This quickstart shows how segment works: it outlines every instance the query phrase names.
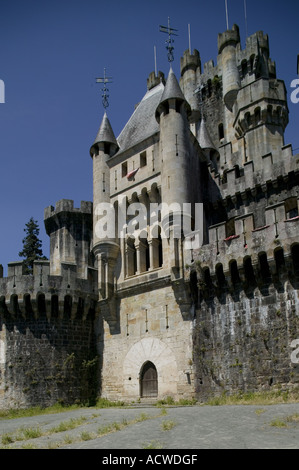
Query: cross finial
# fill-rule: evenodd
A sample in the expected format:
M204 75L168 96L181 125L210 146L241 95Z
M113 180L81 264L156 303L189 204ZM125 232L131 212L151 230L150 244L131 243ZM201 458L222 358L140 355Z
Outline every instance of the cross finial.
M109 91L106 85L108 83L112 83L112 77L107 77L106 74L106 70L104 67L104 77L96 78L96 82L99 83L103 83L104 85L102 89L102 101L104 109L106 110L106 109L109 105L109 104L108 100L109 96L107 92Z
M174 41L171 37L172 36L178 36L175 32L175 31L179 31L175 29L170 27L170 19L168 16L168 25L167 27L163 26L160 25L160 32L163 32L168 34L168 39L164 42L166 42L166 48L168 52L168 60L169 62L173 62L174 60L173 49L175 48L171 45L175 42Z

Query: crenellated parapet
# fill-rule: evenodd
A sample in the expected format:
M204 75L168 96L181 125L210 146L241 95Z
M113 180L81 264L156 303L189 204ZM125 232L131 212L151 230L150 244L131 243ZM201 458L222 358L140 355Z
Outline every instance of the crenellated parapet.
M227 222L220 223L209 228L209 243L198 248L191 245L186 257L186 263L192 270L196 270L199 275L201 289L205 290L213 285L221 290L228 288L233 292L237 285L241 285L246 288L273 282L284 282L289 279L299 279L299 216L287 218L285 210L285 202L266 207L266 224L261 227L254 227L254 213L235 218L235 230L233 235L227 237ZM299 209L299 198L297 202Z
M83 279L88 279L89 270L94 264L93 256L91 251L93 223L93 206L92 202L82 201L80 208L74 208L74 204L72 200L62 199L56 203L55 208L52 206L47 207L44 212L44 221L46 231L50 238L50 275L62 275L63 267L63 263L67 263L76 266L77 276Z
M83 279L78 277L77 266L71 263L61 263L61 275L55 276L50 274L50 261L34 261L34 266L33 275L23 275L23 267L22 262L9 263L8 268L8 276L4 278L0 279L0 314L4 321L13 321L18 319L29 320L47 319L48 321L57 320L85 320L96 313L97 293L97 271L93 268L89 268L88 273L88 279Z
M287 145L281 149L280 158L278 158L270 152L266 154L261 155L259 161L248 160L244 162L242 166L237 165L235 157L231 150L231 146L226 146L220 147L220 153L225 161L223 173L221 175L212 164L208 165L211 176L219 188L219 194L223 200L239 194L246 200L248 191L257 191L259 187L266 193L270 184L277 186L280 180L286 181L298 178L299 170L299 155L293 155L291 146Z

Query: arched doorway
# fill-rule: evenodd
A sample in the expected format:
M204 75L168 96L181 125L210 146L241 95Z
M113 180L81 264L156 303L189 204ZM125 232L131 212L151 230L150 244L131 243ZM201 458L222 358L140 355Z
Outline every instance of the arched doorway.
M157 397L158 393L158 380L157 371L155 366L152 362L148 361L141 367L140 380L140 397Z

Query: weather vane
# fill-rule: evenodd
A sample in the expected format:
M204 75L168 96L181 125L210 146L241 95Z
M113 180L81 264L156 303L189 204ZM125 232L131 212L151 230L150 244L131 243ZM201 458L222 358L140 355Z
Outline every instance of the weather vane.
M107 77L106 74L106 70L104 67L104 77L97 78L96 81L98 83L103 83L104 85L104 87L102 89L102 99L103 107L106 109L109 105L109 104L108 100L109 96L107 92L109 91L106 85L108 83L112 83L112 77Z
M174 60L173 49L175 48L171 45L175 42L174 41L171 37L172 36L178 36L175 32L175 31L179 31L170 27L170 19L168 16L168 27L162 26L160 24L160 32L163 32L168 34L168 39L164 42L166 42L166 48L168 52L168 60L169 62L173 62Z

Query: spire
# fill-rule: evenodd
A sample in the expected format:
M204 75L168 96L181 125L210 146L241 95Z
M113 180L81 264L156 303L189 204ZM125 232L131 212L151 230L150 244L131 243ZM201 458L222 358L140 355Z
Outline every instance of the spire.
M185 98L175 75L171 66L170 64L170 68L167 80L162 97L161 98L161 103L172 98L179 99L185 102Z
M96 147L99 143L109 144L110 148L109 149L109 153L111 156L113 155L118 151L119 147L115 137L109 120L107 116L107 113L105 112L98 132L94 142L90 150L90 155L93 156L94 151Z
M158 119L164 104L169 100L172 99L178 100L177 101L186 103L189 111L190 107L186 100L171 66L170 64L170 68L168 76L166 83L160 102L156 111L156 118Z
M201 120L199 132L199 136L198 140L201 148L204 150L216 150L216 148L213 143L211 139L208 131L206 125L204 118L201 119Z
M218 150L217 149L213 143L209 134L204 118L202 118L201 121L199 130L199 134L198 141L201 148L204 152L206 154L210 157L210 152L214 152L218 154Z

